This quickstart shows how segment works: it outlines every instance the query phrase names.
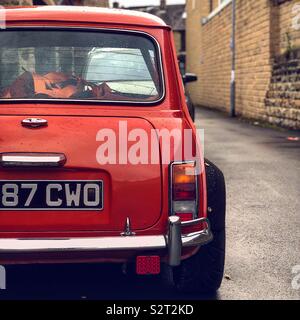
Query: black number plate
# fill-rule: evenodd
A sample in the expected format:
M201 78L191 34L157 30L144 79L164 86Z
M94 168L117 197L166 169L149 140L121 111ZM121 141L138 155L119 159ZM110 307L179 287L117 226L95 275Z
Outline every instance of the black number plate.
M103 210L103 181L46 181L36 180L30 181L26 180L20 181L14 181L0 180L0 210Z

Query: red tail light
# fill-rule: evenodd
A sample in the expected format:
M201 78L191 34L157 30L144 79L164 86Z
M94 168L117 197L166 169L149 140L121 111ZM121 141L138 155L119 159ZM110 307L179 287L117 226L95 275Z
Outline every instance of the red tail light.
M185 220L196 218L198 213L198 176L196 170L196 165L195 161L188 161L186 162L176 163L176 162L171 165L171 173L170 171L171 179L170 183L171 193L171 215L179 215Z

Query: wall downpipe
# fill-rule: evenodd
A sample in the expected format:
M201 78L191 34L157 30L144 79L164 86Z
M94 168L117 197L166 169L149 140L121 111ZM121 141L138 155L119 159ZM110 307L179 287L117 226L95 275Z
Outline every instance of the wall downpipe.
M235 118L236 114L236 107L235 103L236 99L236 0L232 0L232 29L231 42L232 62L231 78L230 93L230 116Z

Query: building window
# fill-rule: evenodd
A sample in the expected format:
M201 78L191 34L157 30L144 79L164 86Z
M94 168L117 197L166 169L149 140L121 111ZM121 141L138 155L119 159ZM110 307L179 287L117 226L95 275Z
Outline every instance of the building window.
M231 0L219 0L218 5L216 8L213 7L214 1L212 1L210 0L209 4L210 12L208 16L203 18L202 19L202 23L203 25L207 23L209 21L215 16L218 14L233 1Z

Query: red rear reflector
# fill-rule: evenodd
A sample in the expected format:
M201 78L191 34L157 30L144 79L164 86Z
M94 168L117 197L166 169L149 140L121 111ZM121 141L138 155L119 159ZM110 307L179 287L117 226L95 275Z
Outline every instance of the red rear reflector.
M160 257L158 256L138 256L136 259L136 273L139 275L156 275L160 274Z

